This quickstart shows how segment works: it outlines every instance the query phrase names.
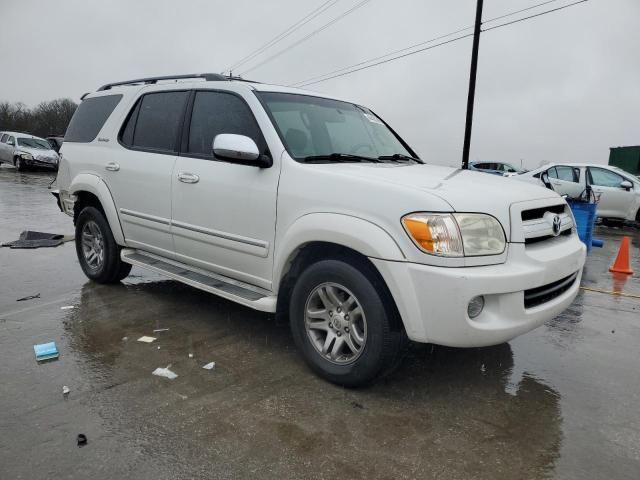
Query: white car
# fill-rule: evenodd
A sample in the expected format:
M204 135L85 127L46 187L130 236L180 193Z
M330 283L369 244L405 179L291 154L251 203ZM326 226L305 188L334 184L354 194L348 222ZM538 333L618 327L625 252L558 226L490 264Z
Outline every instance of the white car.
M106 85L83 99L66 132L55 193L61 209L74 218L78 259L87 277L100 283L116 282L126 277L134 264L255 309L288 316L295 341L312 370L329 380L348 387L367 383L391 366L406 339L458 347L488 346L505 342L557 316L570 305L579 289L586 249L576 236L573 217L564 199L550 190L480 173L424 164L410 147L380 117L364 106L301 90L238 80L214 74L148 78Z
M19 171L23 171L31 167L40 167L50 169L56 169L58 166L59 156L52 148L47 140L32 135L16 132L6 132L0 132L0 163L8 163L14 165Z
M542 177L545 172L553 189L560 194L575 198L579 197L586 189L587 179L593 191L599 199L597 210L598 217L605 219L636 221L640 222L640 179L629 173L619 168L606 165L574 163L553 163L511 178L539 185L544 185Z

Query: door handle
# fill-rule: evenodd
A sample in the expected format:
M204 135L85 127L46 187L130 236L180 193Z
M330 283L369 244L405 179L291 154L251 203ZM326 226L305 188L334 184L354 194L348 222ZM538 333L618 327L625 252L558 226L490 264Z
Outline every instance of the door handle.
M180 172L177 177L180 182L191 184L197 183L199 180L199 176L191 173L185 172Z
M120 167L121 166L117 163L113 162L110 162L106 164L105 169L109 171L119 171Z

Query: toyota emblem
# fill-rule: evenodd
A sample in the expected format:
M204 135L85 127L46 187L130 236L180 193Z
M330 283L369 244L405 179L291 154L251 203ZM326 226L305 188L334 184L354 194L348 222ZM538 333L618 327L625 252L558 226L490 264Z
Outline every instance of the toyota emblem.
M561 220L560 216L556 215L553 217L552 224L552 229L554 236L558 236L560 234L562 221Z

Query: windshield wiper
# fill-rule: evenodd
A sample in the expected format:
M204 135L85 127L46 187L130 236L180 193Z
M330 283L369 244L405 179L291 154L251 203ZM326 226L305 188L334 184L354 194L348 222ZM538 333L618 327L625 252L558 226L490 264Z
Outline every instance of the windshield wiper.
M404 160L414 161L417 163L424 163L421 159L406 155L397 153L396 153L392 155L386 155L380 156L379 155L378 160L393 160L391 161Z
M324 161L339 162L367 162L380 163L380 159L376 158L356 155L343 153L330 153L332 154L318 155L306 156L299 160L305 162Z

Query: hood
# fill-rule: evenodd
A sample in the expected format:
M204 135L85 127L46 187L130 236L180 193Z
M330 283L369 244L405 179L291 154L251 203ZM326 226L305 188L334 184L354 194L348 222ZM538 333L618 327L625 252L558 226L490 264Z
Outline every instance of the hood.
M392 184L402 188L408 188L420 190L436 196L450 205L453 211L461 212L486 213L494 216L500 221L508 236L510 228L510 206L515 203L545 199L560 199L557 193L540 186L517 181L512 178L498 176L480 172L423 164L357 164L345 163L332 166L335 172L356 178Z
M28 147L18 146L16 149L17 152L23 152L31 154L34 158L51 159L58 159L58 154L52 149L39 149Z

